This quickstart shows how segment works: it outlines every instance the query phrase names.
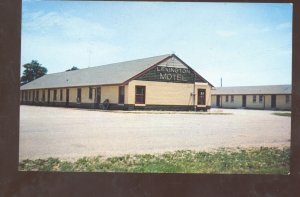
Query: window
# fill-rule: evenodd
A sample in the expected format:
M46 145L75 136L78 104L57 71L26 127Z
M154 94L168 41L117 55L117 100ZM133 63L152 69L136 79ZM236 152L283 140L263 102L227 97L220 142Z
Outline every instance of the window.
M47 100L49 104L50 100L50 89L48 89L48 98L47 99L49 100Z
M93 88L89 87L89 99L92 99L93 95L92 94L92 89Z
M145 104L145 99L146 91L145 93L146 89L145 86L136 86L135 91L135 103L138 104Z
M55 88L53 96L53 100L55 100L56 102L57 96L57 90Z
M77 103L80 103L81 101L81 88L77 88Z
M29 96L28 95L29 98L29 102L31 99L31 91L29 90L28 92Z
M253 103L256 103L256 95L253 95Z
M21 91L21 101L25 100L24 99L24 91Z
M124 97L125 93L124 90L124 86L119 86L119 104L124 104Z
M290 95L286 95L286 103L290 103Z
M229 97L230 96L226 95L225 100L225 102L228 102L229 101Z
M42 100L44 103L45 99L45 90L43 90L42 93Z
M36 99L38 102L39 100L39 90L37 90Z
M35 90L33 90L32 102L33 100L34 102L36 98L35 97Z
M60 89L60 101L64 100L63 99L63 89Z
M28 92L29 91L25 90L25 99L27 102L28 98Z
M261 95L259 95L259 103L262 103L263 101L263 96Z
M235 96L231 95L231 100L232 104L234 101L234 97Z

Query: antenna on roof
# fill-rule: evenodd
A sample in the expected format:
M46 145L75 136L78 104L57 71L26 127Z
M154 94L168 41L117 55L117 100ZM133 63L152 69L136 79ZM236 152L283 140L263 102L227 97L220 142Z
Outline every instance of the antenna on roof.
M222 86L222 76L221 78L221 88Z

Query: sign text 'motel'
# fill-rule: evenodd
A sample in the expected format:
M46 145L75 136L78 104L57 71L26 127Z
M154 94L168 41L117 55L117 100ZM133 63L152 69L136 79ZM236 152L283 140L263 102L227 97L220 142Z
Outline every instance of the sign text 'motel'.
M177 81L187 81L183 74L189 74L191 73L189 69L183 68L165 67L158 67L160 66L156 67L156 71L160 74L159 75L160 80Z
M189 83L200 82L202 81L198 78L196 77L195 79L195 74L191 69L187 68L170 67L166 66L157 66L138 78L138 80L151 81L171 82L178 83Z

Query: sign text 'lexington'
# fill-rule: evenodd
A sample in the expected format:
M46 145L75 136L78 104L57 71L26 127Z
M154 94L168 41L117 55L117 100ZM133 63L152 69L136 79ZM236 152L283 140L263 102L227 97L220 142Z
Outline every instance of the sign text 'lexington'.
M192 72L188 69L184 68L166 67L156 67L156 71L159 73L160 79L160 80L177 81L187 81L187 78L185 78L184 74L189 74Z

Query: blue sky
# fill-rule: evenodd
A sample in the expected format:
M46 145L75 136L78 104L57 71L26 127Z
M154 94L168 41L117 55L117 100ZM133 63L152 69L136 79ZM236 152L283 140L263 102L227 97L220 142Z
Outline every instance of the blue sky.
M48 73L60 72L75 66L82 68L165 54L174 53L215 86L220 86L220 78L223 77L223 86L291 84L292 34L292 4L209 3L180 3L148 2L91 2L69 1L47 1L23 0L22 21L21 66L33 60L37 60L48 69Z

